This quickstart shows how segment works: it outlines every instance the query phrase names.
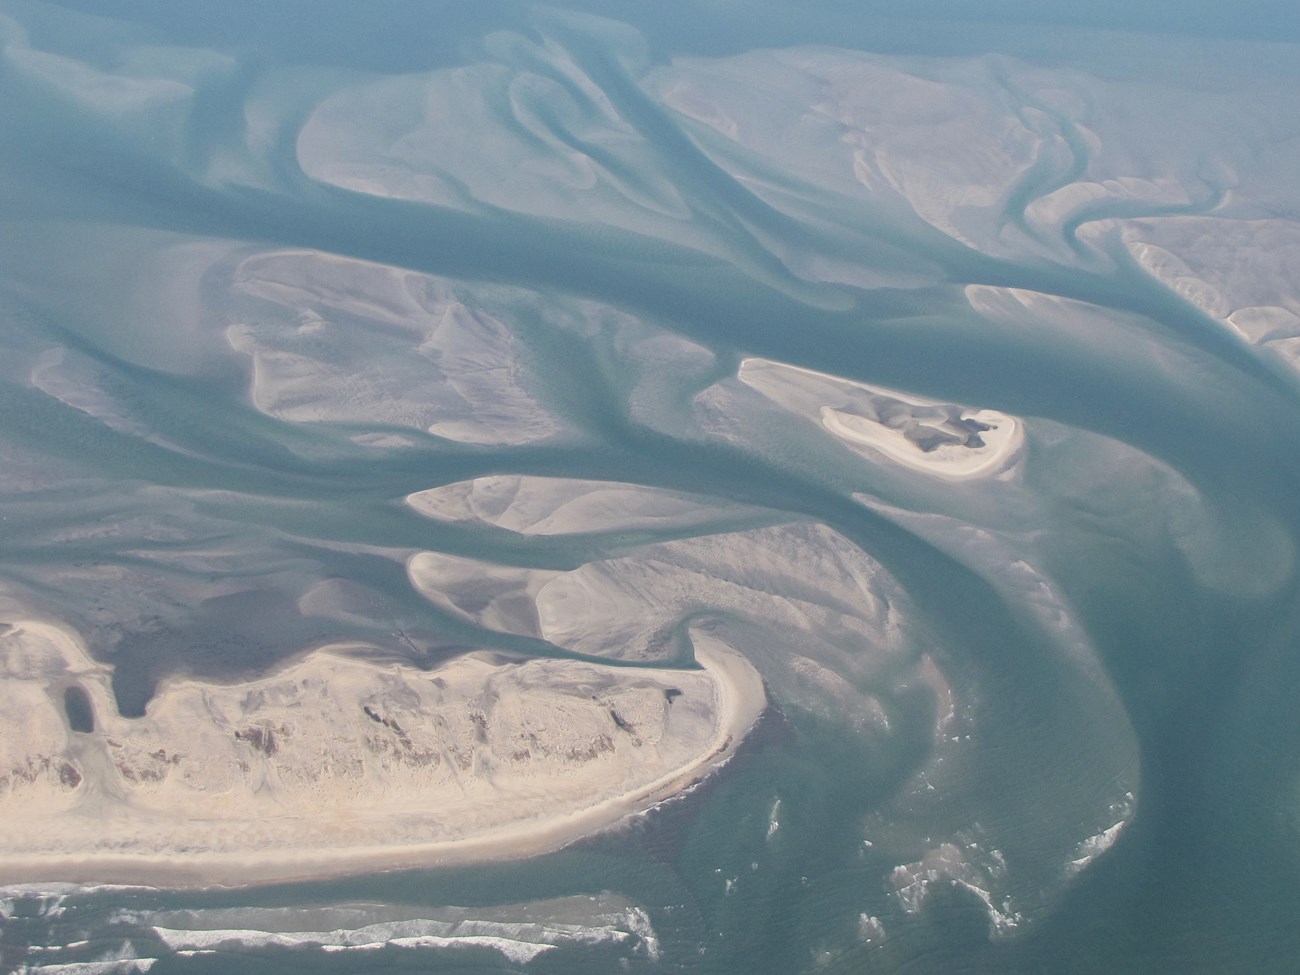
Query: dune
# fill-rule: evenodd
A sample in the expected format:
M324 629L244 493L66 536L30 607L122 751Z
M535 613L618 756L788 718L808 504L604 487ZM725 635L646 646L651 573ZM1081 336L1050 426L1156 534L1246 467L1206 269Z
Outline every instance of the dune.
M92 660L73 634L48 623L21 620L0 635L6 734L0 737L0 809L7 826L0 844L0 883L54 880L144 883L166 886L236 885L527 856L549 851L614 825L689 787L730 756L767 704L762 680L742 655L709 634L696 634L696 669L618 667L565 659L516 660L485 652L470 652L427 672L405 663L362 659L359 648L338 646L312 651L272 674L228 685L188 678L164 683L140 719L119 716L110 689L112 668Z

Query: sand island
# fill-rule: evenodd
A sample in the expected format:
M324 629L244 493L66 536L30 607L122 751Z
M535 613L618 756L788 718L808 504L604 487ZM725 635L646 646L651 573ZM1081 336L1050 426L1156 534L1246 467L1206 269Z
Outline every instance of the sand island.
M319 648L256 680L224 684L188 678L164 682L140 718L120 717L110 687L112 668L91 658L74 633L48 623L19 620L0 631L0 704L7 728L0 740L0 882L68 880L173 885L243 884L519 857L550 851L616 823L686 789L728 758L767 704L762 679L742 655L706 633L695 634L696 667L629 667L566 659L517 659L483 651L464 654L427 671L406 663L363 658L358 647Z
M753 356L742 361L736 378L780 407L813 420L842 444L873 461L883 458L910 469L949 480L968 480L996 475L1011 468L1023 452L1025 438L1022 420L993 409L978 409L937 401Z

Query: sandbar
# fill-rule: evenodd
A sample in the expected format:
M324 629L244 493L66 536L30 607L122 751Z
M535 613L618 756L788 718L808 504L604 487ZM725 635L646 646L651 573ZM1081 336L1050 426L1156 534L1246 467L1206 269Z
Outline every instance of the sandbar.
M993 409L978 409L932 400L783 363L751 357L742 362L736 378L782 408L816 421L839 441L869 459L886 458L911 469L948 480L968 480L991 476L1010 469L1022 453L1025 439L1023 421Z
M25 620L0 632L0 699L6 732L0 738L0 811L7 826L0 840L0 883L51 881L132 883L171 887L254 884L524 857L552 851L627 819L691 787L728 758L767 705L762 678L741 654L707 633L694 633L697 668L614 666L569 659L518 659L483 651L467 653L426 672L407 663L361 656L362 646L314 649L271 674L234 684L176 678L161 686L141 718L120 717L110 689L112 668L91 658L73 632L49 623Z
M623 482L501 473L414 492L405 498L406 504L424 516L441 521L493 526L524 535L557 535L590 532L626 532L638 530L688 529L769 513L763 509L676 491Z

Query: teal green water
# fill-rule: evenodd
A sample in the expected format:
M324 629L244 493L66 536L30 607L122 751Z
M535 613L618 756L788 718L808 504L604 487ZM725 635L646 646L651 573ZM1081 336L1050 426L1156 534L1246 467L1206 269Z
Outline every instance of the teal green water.
M954 239L898 205L841 191L772 149L728 146L656 99L651 79L681 58L726 59L759 49L817 45L952 64L1055 137L988 208L1002 227L1031 233L1033 201L1084 177L1093 149L1078 110L1016 101L1025 63L1068 88L1083 74L1207 93L1189 82L1239 39L1297 40L1296 25L1265 10L1179 12L1179 22L999 5L980 23L954 23L952 3L869 15L823 5L806 17L769 5L611 6L612 24L502 3L467 13L447 6L270 4L217 16L128 2L107 6L0 3L0 337L0 586L6 599L77 629L113 673L121 712L140 715L159 680L177 671L220 677L259 671L307 646L352 638L430 663L477 645L548 656L570 652L534 637L497 632L437 609L413 589L397 552L421 549L563 571L691 534L675 527L534 537L423 518L400 503L408 493L496 473L601 479L676 489L778 513L750 524L819 521L877 560L906 595L903 640L931 655L953 690L956 723L935 734L946 703L921 681L887 675L873 688L889 734L860 734L857 715L782 691L737 758L696 790L620 830L524 863L204 892L38 886L0 891L0 969L83 962L106 971L244 972L1139 973L1293 972L1300 963L1300 709L1295 544L1300 531L1300 378L1284 355L1248 343L1138 267L1113 237L1095 244L1080 228L1112 219L1207 213L1239 189L1215 152L1185 162L1199 181L1187 200L1108 198L1090 202L1037 251ZM296 329L302 308L236 295L242 259L269 250L309 250L455 280L503 309L534 398L573 435L521 444L467 444L425 435L389 416L297 423L254 405L251 363L225 340L232 323ZM373 79L491 63L508 77L543 77L513 197L475 198L476 162L448 181L469 205L402 199L313 178L299 138L319 104ZM697 428L692 403L752 355L1027 419L1027 457L1013 480L951 485L869 464L783 420L743 420L731 439ZM525 962L493 948L399 944L331 954L315 943L266 940L292 910L305 931L331 930L328 911L361 903L381 923L509 907L515 936L557 945ZM553 899L609 893L644 911L658 942L536 935ZM635 200L549 213L528 166L554 181L567 148L591 158ZM613 314L709 350L687 366L646 366ZM760 655L800 651L762 618L718 612L728 638ZM490 74L468 74L486 96L482 127L527 125L523 96ZM1017 288L1077 302L994 313L974 311L966 287ZM1251 66L1260 87L1294 85L1293 46L1260 46ZM788 90L761 71L737 102L774 121ZM329 616L301 612L300 597L326 579L345 582L348 604ZM238 930L209 953L166 942L185 917L193 930ZM154 260L169 247L216 242L199 275ZM556 325L578 306L614 310L598 330ZM913 863L937 871L914 903L897 879ZM1121 820L1113 847L1078 870L1087 840ZM1296 193L1283 188L1254 215L1292 220ZM1244 154L1300 134L1294 111ZM1126 176L1177 178L1155 150ZM107 86L105 77L183 80L186 95L163 86ZM877 286L816 271L830 266L886 275ZM324 351L346 370L368 366L370 353ZM405 447L364 447L358 435L405 435ZM960 867L923 860L946 845L963 853ZM477 146L475 131L446 128L438 140ZM656 382L652 409L637 404L647 368ZM1075 26L1145 34L1060 33Z

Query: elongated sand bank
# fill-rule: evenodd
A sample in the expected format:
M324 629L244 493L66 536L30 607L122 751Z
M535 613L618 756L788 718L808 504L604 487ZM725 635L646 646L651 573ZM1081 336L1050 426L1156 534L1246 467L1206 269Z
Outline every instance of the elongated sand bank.
M526 535L558 535L589 532L624 532L637 530L690 529L771 512L751 506L632 483L529 475L500 474L479 477L413 493L404 500L413 510L435 520L495 527Z
M695 633L698 669L631 668L555 659L514 660L483 652L466 654L428 672L403 663L362 660L341 647L317 650L270 676L232 685L178 679L162 687L140 719L119 717L110 689L111 668L93 661L73 635L52 625L25 620L0 633L0 817L0 882L53 881L142 883L162 886L237 885L528 856L552 850L613 825L685 789L728 758L767 704L762 679L739 653L705 633Z

